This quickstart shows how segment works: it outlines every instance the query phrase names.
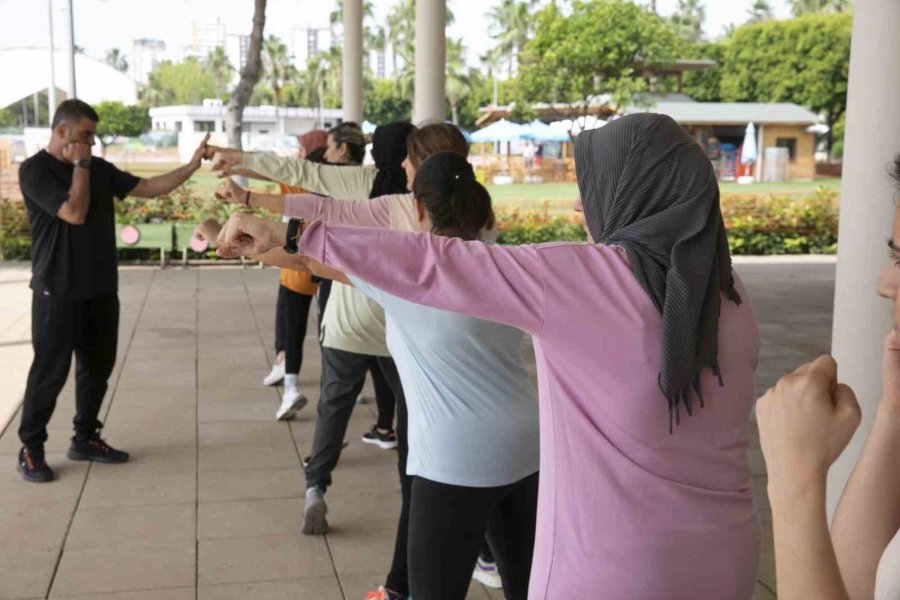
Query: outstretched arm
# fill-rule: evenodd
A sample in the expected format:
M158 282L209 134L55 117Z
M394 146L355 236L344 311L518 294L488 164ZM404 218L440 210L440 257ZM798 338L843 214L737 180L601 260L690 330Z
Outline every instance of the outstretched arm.
M532 246L501 247L420 233L363 228L315 222L306 226L298 245L301 253L327 265L359 278L391 294L417 303L510 325L535 334L541 333L544 319L545 293L543 266L538 250ZM234 214L219 237L219 252L221 256L259 255L284 244L285 224L268 222L245 214Z
M200 167L210 135L208 132L196 150L190 162L174 170L159 176L141 180L131 191L131 195L141 198L152 198L169 193L189 179Z
M284 215L290 217L301 217L308 221L320 220L362 227L370 227L391 228L391 214L390 203L399 198L407 198L407 196L383 196L366 201L346 200L325 197L314 194L290 194L284 197Z

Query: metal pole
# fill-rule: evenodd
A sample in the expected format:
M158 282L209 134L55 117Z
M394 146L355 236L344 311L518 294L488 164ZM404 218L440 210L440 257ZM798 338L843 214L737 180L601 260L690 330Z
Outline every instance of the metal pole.
M50 84L48 88L48 119L52 121L53 115L57 106L57 101L55 75L55 51L53 21L53 0L48 0L49 45L50 53Z
M74 23L73 0L68 0L69 35L69 45L68 49L69 57L69 85L68 96L70 100L77 97L75 60L75 44Z

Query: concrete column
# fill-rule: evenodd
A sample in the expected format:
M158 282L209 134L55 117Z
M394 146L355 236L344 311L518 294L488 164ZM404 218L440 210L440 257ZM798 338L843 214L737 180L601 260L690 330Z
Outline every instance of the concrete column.
M889 236L895 206L893 188L887 174L887 166L900 147L900 107L896 100L900 95L900 4L894 0L867 0L856 3L854 10L841 206L840 231L835 300L832 351L838 361L840 379L853 387L862 406L863 423L847 449L831 469L828 485L828 511L832 515L870 429L881 395L881 370L882 340L892 327L889 303L875 295L874 289L878 274L887 259L887 251L884 240Z
M413 108L413 123L420 123L427 120L444 120L446 116L445 83L446 69L446 47L445 34L446 12L446 0L416 0L415 38L415 88Z
M73 99L77 97L75 58L75 41L74 24L73 1L68 0L69 35L68 46L69 86L67 92L68 99Z
M363 76L362 77L363 9L362 0L342 0L343 4L342 101L345 121L354 121L361 124L363 119L362 98Z

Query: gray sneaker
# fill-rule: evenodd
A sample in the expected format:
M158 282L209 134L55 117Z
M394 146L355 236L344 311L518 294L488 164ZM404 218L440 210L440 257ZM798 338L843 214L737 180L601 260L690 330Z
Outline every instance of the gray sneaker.
M309 535L319 535L327 533L328 529L328 524L326 519L327 507L322 490L315 486L307 488L303 518L303 533Z

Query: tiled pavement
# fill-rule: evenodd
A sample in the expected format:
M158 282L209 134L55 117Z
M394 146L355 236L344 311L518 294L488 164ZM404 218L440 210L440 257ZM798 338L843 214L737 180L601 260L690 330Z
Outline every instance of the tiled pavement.
M299 534L303 489L301 458L310 449L315 406L307 406L290 425L273 421L279 394L259 384L271 364L276 270L218 268L193 269L122 269L120 291L123 306L118 363L110 382L104 436L133 453L131 464L110 466L68 462L64 457L74 405L71 381L62 394L51 427L47 456L59 479L48 486L23 483L14 470L16 418L0 438L0 600L65 597L104 600L361 599L364 590L380 582L389 564L399 500L394 454L366 446L357 440L374 420L370 406L358 406L351 422L348 441L328 496L332 532L315 538ZM830 264L763 264L743 264L738 267L753 295L764 338L760 385L769 386L783 371L828 348L834 267ZM773 599L774 573L764 469L758 448L753 450L752 460L762 520L767 531L757 599ZM319 358L314 337L307 338L301 383L313 403L318 397ZM22 344L15 360L1 354L5 394L21 385ZM2 288L5 305L14 291L19 314L28 296L20 277ZM484 600L503 596L473 583L468 597ZM0 321L0 334L22 326L20 315L10 324Z

